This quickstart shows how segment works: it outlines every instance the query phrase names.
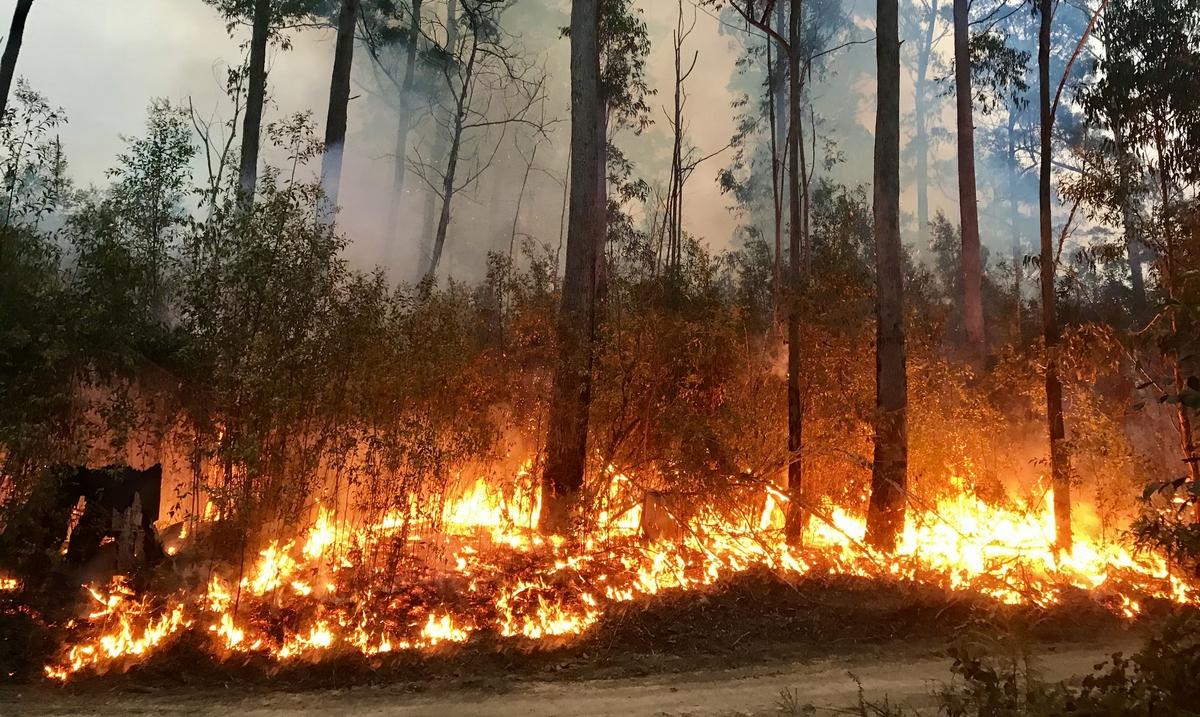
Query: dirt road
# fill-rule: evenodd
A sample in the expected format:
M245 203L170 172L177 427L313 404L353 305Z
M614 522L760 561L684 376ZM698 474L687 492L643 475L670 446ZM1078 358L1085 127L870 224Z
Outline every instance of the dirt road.
M376 687L286 693L261 690L168 690L139 693L98 693L93 689L78 693L48 687L0 688L0 715L245 715L249 717L277 717L281 715L339 716L520 717L549 717L558 715L683 717L780 714L781 690L790 690L800 704L812 704L823 709L856 705L858 688L849 673L857 675L869 700L887 699L917 707L931 704L930 691L949 678L949 661L932 646L887 645L869 653L790 664L608 680L543 682L519 680L498 691L473 689L414 692L412 686ZM1136 640L1039 646L1038 663L1045 678L1055 680L1085 673L1115 650L1136 650Z

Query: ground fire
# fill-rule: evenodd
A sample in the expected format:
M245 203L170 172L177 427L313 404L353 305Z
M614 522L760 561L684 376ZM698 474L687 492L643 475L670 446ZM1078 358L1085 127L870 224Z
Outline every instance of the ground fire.
M467 642L480 630L529 642L568 638L588 630L608 606L670 591L702 591L726 577L758 566L796 577L815 572L926 582L953 591L978 591L1005 603L1050 606L1067 590L1083 590L1120 616L1136 619L1146 599L1194 605L1200 598L1190 576L1149 555L1136 556L1120 545L1080 534L1068 554L1056 551L1051 494L1047 488L1038 503L1010 508L992 506L966 491L911 514L894 555L880 554L864 545L865 523L844 507L831 505L814 510L803 544L793 548L783 540L780 491L765 494L761 512L739 522L700 513L669 540L647 541L642 502L622 494L630 482L624 475L611 476L606 490L609 504L630 506L621 513L601 511L595 524L578 539L546 538L536 531L539 500L529 478L528 461L505 492L480 479L445 505L437 523L419 524L394 515L366 526L318 506L311 526L256 549L241 575L208 565L188 577L193 584L168 594L135 595L123 578L87 587L91 604L87 614L71 622L62 654L45 668L46 676L61 681L153 660L156 652L188 632L200 636L214 661L252 653L277 661L321 659L351 651L367 656ZM399 538L412 550L397 573L387 573L385 554ZM202 515L169 550L179 560L188 554L188 537L206 530Z
M0 56L0 714L362 712L541 717L576 714L803 715L1196 715L1200 681L1200 0L176 0L14 1Z

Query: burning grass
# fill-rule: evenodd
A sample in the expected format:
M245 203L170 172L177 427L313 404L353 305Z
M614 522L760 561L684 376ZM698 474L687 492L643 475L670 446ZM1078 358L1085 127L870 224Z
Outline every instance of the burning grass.
M716 589L749 574L788 587L828 579L861 579L880 585L908 584L950 596L950 600L1053 609L1081 598L1119 619L1137 618L1147 600L1192 605L1200 602L1200 591L1159 559L1081 535L1070 555L1055 555L1050 500L1023 507L996 507L967 492L911 512L896 556L876 555L862 544L863 521L838 505L815 509L803 547L787 547L779 529L779 497L769 493L761 514L743 522L701 512L674 539L649 542L640 534L640 503L622 512L606 512L578 542L544 538L531 530L538 508L534 494L507 499L481 480L443 507L438 525L418 525L395 516L360 525L321 507L310 525L289 539L269 541L239 573L235 565L208 563L180 571L189 576L175 591L136 594L120 578L107 586L88 586L90 610L64 625L64 646L44 668L46 678L64 682L150 663L184 643L214 664L256 664L269 674L297 666L353 660L370 663L399 656L423 656L488 645L493 649L548 650L600 639L632 605L706 605ZM608 488L612 497L628 489L629 482L617 476ZM682 620L684 632L703 629L704 620ZM177 547L180 562L195 548L187 542Z

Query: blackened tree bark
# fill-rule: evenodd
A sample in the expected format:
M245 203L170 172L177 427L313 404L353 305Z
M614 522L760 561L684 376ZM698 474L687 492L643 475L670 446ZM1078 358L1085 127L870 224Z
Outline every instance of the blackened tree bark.
M359 12L360 0L342 0L339 14L335 54L331 80L324 150L321 167L321 183L324 195L323 201L322 220L331 225L338 205L341 174L348 120L348 106L351 88L351 75L354 51L355 33Z
M23 40L23 35L28 15L34 0L18 0L15 8L13 17L3 54L0 58L0 119L6 113L7 102L20 50Z
M422 18L423 0L412 0L410 20L405 59L405 70L400 89L393 181L393 200L389 209L387 229L387 237L393 241L398 240L398 228L408 160L407 152L409 135L411 131L413 115L412 98L416 72L417 46L421 36L420 29Z
M969 34L968 0L953 0L957 140L957 156L961 237L961 256L964 293L963 300L963 314L969 349L973 359L981 364L987 353L982 302L982 262L979 227L975 161L975 153Z
M802 166L800 161L801 87L800 41L802 14L802 0L791 0L789 17L788 88L788 165L787 180L789 200L789 269L787 293L788 301L788 359L787 382L788 417L788 485L789 505L785 525L785 536L789 544L798 545L802 540L806 522L804 494L802 453L803 443L803 398L800 381L800 344L802 275L801 271L803 222L801 194Z
M543 496L539 527L544 533L559 534L569 532L583 481L586 462L588 420L595 325L596 253L606 231L606 214L601 187L605 178L604 156L606 138L603 134L599 36L600 0L573 0L571 18L571 190L565 270L558 324L558 357L549 414L545 467L542 478Z
M899 223L899 112L900 74L897 0L877 0L877 33L876 46L878 78L874 165L874 214L876 249L877 383L873 471L866 540L875 548L893 552L904 524L907 482L907 394L903 294L903 254Z
M1051 203L1052 134L1054 115L1051 99L1050 70L1050 52L1053 0L1038 0L1040 19L1038 54L1040 120L1040 171L1039 194L1040 246L1040 270L1043 336L1046 354L1045 386L1052 483L1054 494L1053 504L1056 529L1056 548L1069 552L1072 547L1070 477L1070 461L1065 440L1062 388L1058 373L1058 354L1061 335L1057 319L1055 286L1056 258L1053 245Z
M244 204L251 204L256 190L262 119L265 100L266 82L266 60L271 18L271 0L255 0L254 6L248 75L247 102L243 125L239 178L240 201Z

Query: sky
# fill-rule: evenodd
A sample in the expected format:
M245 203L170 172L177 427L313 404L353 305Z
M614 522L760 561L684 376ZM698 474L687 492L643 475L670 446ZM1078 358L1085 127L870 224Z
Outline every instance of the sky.
M70 122L60 130L73 176L80 185L105 184L105 173L129 136L141 133L149 100L159 97L194 106L200 116L220 121L231 109L222 96L225 69L241 61L247 29L238 27L231 38L220 15L201 0L37 0L30 15L17 73L67 113ZM401 279L414 277L421 262L419 241L412 233L389 239L383 228L392 197L391 184L395 116L389 105L378 98L366 53L358 52L342 186L343 212L340 224L351 239L349 256L361 269L384 263ZM699 11L689 47L700 52L699 65L688 85L688 140L704 154L726 146L735 128L731 105L738 45L712 13ZM450 231L448 273L470 279L482 274L483 255L469 246L502 247L511 233L520 165L512 148L506 147L495 176L456 204ZM272 49L267 122L311 109L319 131L324 120L334 39L331 29L294 32L291 50ZM665 0L639 0L653 40L647 75L657 95L649 99L656 124L642 137L622 138L642 175L653 181L665 176L671 162L666 115L674 77L670 36L675 23L676 3ZM522 0L510 13L525 50L543 61L549 74L548 114L566 120L569 116L568 42L557 31L568 19L569 0ZM862 145L873 124L873 78L853 69L832 74L819 89L821 105L843 112L856 125L839 148L848 158L838 177L851 183L869 182L871 147ZM569 128L565 120L554 127L553 145L541 152L518 222L521 231L551 245L558 241ZM718 250L730 247L739 220L717 188L716 173L728 161L728 153L705 164L690 182L685 198L685 229ZM847 49L837 64L856 69L874 60L872 45ZM953 197L934 190L932 207L954 211ZM403 221L409 227L419 226L418 208L409 201ZM0 12L10 16L14 0L0 0ZM857 31L869 38L873 31L868 18ZM911 92L905 92L905 113L911 109ZM684 10L691 20L690 0Z

